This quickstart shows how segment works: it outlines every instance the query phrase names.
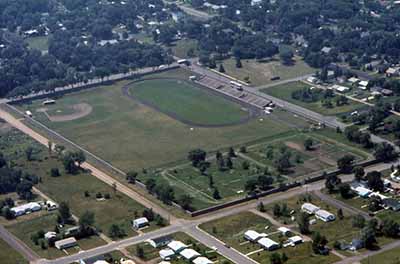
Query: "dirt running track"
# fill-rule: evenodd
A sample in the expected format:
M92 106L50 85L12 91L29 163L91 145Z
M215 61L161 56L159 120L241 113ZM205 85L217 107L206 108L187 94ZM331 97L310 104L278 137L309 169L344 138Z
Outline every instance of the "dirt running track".
M91 174L100 180L107 184L112 186L115 182L118 190L139 203L148 208L152 208L155 212L159 214L164 218L168 220L172 224L177 223L178 219L163 208L144 197L140 194L120 183L109 175L98 169L93 166L87 162L86 162L81 165L82 169L83 168L91 171ZM0 109L0 118L4 119L8 123L19 130L31 137L35 140L47 147L48 145L48 139L33 130L21 122L21 121L2 109Z

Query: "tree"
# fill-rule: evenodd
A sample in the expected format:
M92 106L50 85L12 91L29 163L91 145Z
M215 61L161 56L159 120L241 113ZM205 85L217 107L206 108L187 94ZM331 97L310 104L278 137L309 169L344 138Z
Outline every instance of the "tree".
M53 149L53 142L49 141L48 142L48 146L47 144L48 147L48 151L50 155Z
M376 238L376 234L374 229L370 227L366 226L368 227L364 227L361 232L361 238L360 238L363 243L364 247L367 249L374 249L377 241Z
M274 161L274 164L276 168L279 172L284 172L286 171L292 166L290 158L291 158L291 152L285 148L283 149L281 149L281 150L276 157Z
M183 194L179 197L178 202L178 204L185 210L191 210L192 208L193 197L187 194Z
M292 60L294 55L292 50L291 50L287 48L281 48L279 52L279 55L283 65L288 65L292 64L293 61Z
M237 157L237 156L233 147L230 147L228 152L228 156L231 158Z
M266 212L265 206L264 206L263 202L261 202L257 205L257 209L261 212Z
M188 155L188 160L191 161L193 166L196 167L198 166L201 161L205 161L206 157L206 152L203 150L199 149L195 149L195 150L190 151Z
M225 73L225 70L223 64L220 64L218 72L219 71L221 73Z
M134 184L136 183L136 179L138 175L138 172L134 171L130 171L126 174L126 178L128 182L129 183Z
M86 210L81 216L79 220L79 224L80 228L81 231L85 232L92 228L95 222L95 215L93 212Z
M146 188L147 189L149 193L153 193L156 186L156 182L155 179L151 178L147 179L149 180L146 180L145 184Z
M339 191L342 198L347 199L351 198L353 196L351 188L349 184L347 183L343 183L339 185Z
M66 152L63 156L62 161L65 169L67 173L71 174L75 174L78 172L78 168L76 165L73 153L69 152Z
M250 167L250 163L246 160L242 162L242 169L244 170L248 170Z
M326 177L325 186L331 194L332 193L334 192L336 188L341 182L340 178L338 178L336 174L330 174L330 175Z
M382 202L380 197L376 196L372 196L369 200L368 209L369 211L374 212L375 212L381 209L382 208L381 206Z
M382 174L378 171L372 171L368 173L367 174L366 176L368 187L375 191L383 191L384 189L384 184L382 178Z
M307 138L304 142L304 146L306 150L312 150L313 146L314 143L312 138Z
M136 248L136 254L139 258L143 259L144 257L144 249L139 245L137 245Z
M28 146L25 150L25 154L27 161L32 161L33 157L33 153L34 149L30 146Z
M240 59L241 58L236 58L236 68L242 68L242 63ZM399 108L400 110L400 107Z
M73 157L74 161L78 164L79 168L83 162L84 163L86 161L86 157L83 151L81 150L78 151L73 153Z
M358 166L353 169L354 175L356 181L361 181L363 178L365 174L364 168L360 166Z
M344 216L343 211L340 207L337 212L338 218L341 220L343 220Z
M251 194L254 193L257 188L257 181L254 179L250 179L248 180L247 180L244 187L247 192Z
M397 238L399 234L400 226L398 223L391 219L385 219L382 224L382 232L385 236L395 238Z
M69 205L65 202L61 202L59 206L58 213L59 211L59 218L61 219L62 223L66 223L70 222L72 215L70 211Z
M108 231L110 237L113 238L121 238L125 236L126 234L124 230L120 226L116 224L112 224L109 229L109 233Z
M275 252L276 253L271 254L270 257L270 263L273 264L282 264L282 262L280 254Z
M221 197L217 188L215 188L214 187L213 198L217 200L221 199Z
M233 169L233 163L230 157L227 157L226 161L226 165L229 169Z
M273 208L273 212L274 216L279 217L282 215L281 212L281 208L279 204L275 204Z
M355 159L356 158L352 155L347 154L337 160L337 165L339 170L340 170L344 173L349 173L352 171L353 167L353 163Z
M50 175L53 177L59 177L60 175L59 169L57 168L51 168Z
M272 177L263 175L259 175L257 179L257 183L260 189L262 190L266 190L270 188L274 181Z
M374 153L373 152L375 158L382 161L390 161L394 159L397 155L392 145L386 142L384 142L376 144L375 148Z
M300 232L303 234L308 234L310 233L309 224L309 216L308 214L304 212L300 212L298 216L297 217L297 223L299 227Z
M321 250L323 250L328 242L328 241L325 236L321 235L319 232L315 232L312 239L313 240L312 245L313 252L316 254L320 254L321 252Z

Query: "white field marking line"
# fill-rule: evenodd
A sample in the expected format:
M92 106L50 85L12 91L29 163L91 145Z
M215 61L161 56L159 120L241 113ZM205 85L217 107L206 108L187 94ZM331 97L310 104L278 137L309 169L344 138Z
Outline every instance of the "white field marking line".
M212 238L216 240L223 245L225 245L227 244L216 237L210 234L203 230L197 225L196 228L197 229L201 232L207 235L207 236L211 236ZM259 264L259 263L252 259L247 256L239 251L232 247L229 247L229 249L230 249L241 255L249 260L254 263ZM225 257L230 260L234 263L236 263L233 260L228 257L223 255Z

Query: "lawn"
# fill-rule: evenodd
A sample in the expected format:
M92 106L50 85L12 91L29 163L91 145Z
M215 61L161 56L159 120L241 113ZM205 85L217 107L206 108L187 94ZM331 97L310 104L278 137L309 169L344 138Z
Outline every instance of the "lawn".
M314 71L316 70L310 67L300 58L296 56L294 65L288 66L284 65L280 62L278 58L275 58L270 61L266 62L258 62L255 60L242 60L242 68L237 68L235 59L228 59L223 61L224 68L227 74L243 81L248 76L252 85L256 86L260 86L272 83L271 78L273 77L280 76L280 80L285 80L316 72Z
M52 199L59 203L63 201L68 203L72 211L72 213L79 217L87 210L95 212L96 224L107 236L109 228L113 224L117 224L123 227L129 237L137 234L132 230L130 221L138 216L142 214L144 207L140 204L117 191L115 192L112 188L88 173L83 172L76 175L69 175L63 169L63 165L57 158L55 154L49 154L46 148L14 129L0 135L0 149L9 160L11 160L14 167L26 172L32 173L41 177L41 181L36 187ZM29 145L35 149L34 161L27 161L25 157L25 150ZM50 168L58 168L62 176L56 177L50 176ZM95 199L98 193L110 195L111 199ZM87 191L89 196L84 195ZM47 213L43 210L43 214Z
M32 241L31 236L37 233L37 231L42 230L46 232L49 231L53 231L57 223L56 219L57 219L56 215L52 214L16 224L8 226L7 229L17 237L26 243L30 248L36 252L42 257L52 259L60 257L65 256L65 253L53 247L42 249L40 245L37 245ZM89 239L83 239L78 241L79 248L83 249L87 249L103 245L106 243L103 240L96 236L93 236ZM72 252L77 249L68 249Z
M32 37L28 38L25 40L28 44L31 49L36 49L40 51L47 51L48 49L48 42L49 36L42 36L38 37Z
M248 112L243 110L240 105L218 96L212 95L203 88L196 87L191 83L187 81L182 81L174 79L155 79L141 81L133 84L129 89L130 94L137 99L154 107L164 113L190 124L192 123L206 126L209 125L221 125L239 122L248 116Z
M389 250L370 257L366 258L361 261L362 264L372 264L377 263L392 264L396 264L400 263L400 248L396 248Z
M367 107L360 103L349 100L348 104L340 106L335 106L335 105L331 108L323 107L321 101L313 102L309 103L298 100L292 98L292 92L305 88L311 87L310 85L300 82L293 82L284 84L263 89L260 91L275 97L276 97L295 104L300 106L311 110L324 115L338 115L346 113L350 113L356 110Z
M238 250L243 253L248 253L261 248L257 244L248 243L244 238L244 233L249 230L253 230L262 233L272 233L276 231L276 227L272 225L270 221L260 216L254 214L250 212L243 212L238 214L222 218L205 223L199 226L200 228L224 242L228 245Z
M283 248L278 251L281 254L285 253L288 258L287 262L284 264L297 264L301 263L314 264L326 264L333 263L340 260L340 258L333 254L330 254L326 256L321 255L317 255L313 253L311 243L307 242L296 246L297 247L291 247ZM265 251L261 251L261 252L251 255L251 258L261 264L270 264L270 257L274 252Z
M37 120L41 121L51 128L56 130L75 142L121 169L126 170L156 167L186 159L187 153L194 148L202 148L208 151L224 148L234 145L238 145L283 133L292 130L286 123L270 118L266 118L261 122L255 119L243 124L213 128L200 128L196 127L192 130L189 126L164 114L127 97L122 92L122 87L130 81L123 81L116 83L68 95L58 99L56 104L48 108L62 110L74 104L85 103L92 107L92 111L87 115L79 119L63 122L50 122L44 114L36 111L38 108L42 108L41 101L36 101L31 104L21 105L20 109L30 109ZM175 70L151 76L152 77L176 77L186 81L190 73L183 70Z
M219 254L215 251L207 247L191 237L185 233L179 232L170 235L173 240L181 241L182 242L198 252L203 256L206 257L215 263L228 264L233 263L228 260ZM153 248L148 242L143 242L137 245L125 248L133 255L139 257L137 253L138 253L138 248L143 248L143 256L140 258L144 261L150 261L151 263L155 263L154 260L159 259L159 251L165 247L157 248ZM171 261L172 264L178 264L183 263L181 264L187 263L184 259L178 258Z
M25 258L7 244L4 240L0 239L0 257L1 261L0 262L3 263L8 264L6 263L20 264L24 264L28 263L28 261L24 259Z
M190 39L181 39L183 40L176 41L171 48L174 55L180 58L182 58L193 57L198 56L198 50L197 48L198 44L196 40ZM192 53L192 54L189 53L193 52Z

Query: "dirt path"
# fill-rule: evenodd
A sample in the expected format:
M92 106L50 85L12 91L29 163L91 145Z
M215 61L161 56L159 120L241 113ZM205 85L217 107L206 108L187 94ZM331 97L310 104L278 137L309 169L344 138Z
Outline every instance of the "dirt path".
M109 175L98 169L87 162L86 162L81 165L81 167L90 171L92 175L110 186L117 185L117 190L143 205L148 208L152 208L155 212L159 214L164 218L170 221L170 223L175 223L178 219L169 212L160 206L152 202L140 194L122 184L115 179ZM2 118L7 122L22 132L33 138L35 140L47 147L49 140L45 137L36 132L24 124L9 113L2 109L0 109L0 118Z
M44 112L48 118L51 122L62 122L75 120L84 117L92 112L92 106L86 103L79 103L81 104L76 104L71 106L75 113L63 115L51 115L45 111Z

